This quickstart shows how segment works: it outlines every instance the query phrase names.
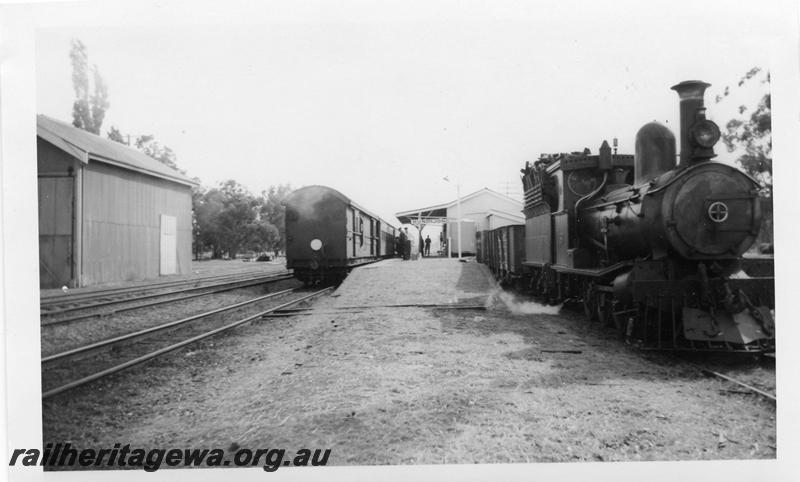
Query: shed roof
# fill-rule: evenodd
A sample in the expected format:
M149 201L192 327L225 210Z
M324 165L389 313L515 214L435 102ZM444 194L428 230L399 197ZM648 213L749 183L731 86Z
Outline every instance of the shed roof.
M191 186L196 185L196 181L168 166L133 148L75 127L70 124L39 114L37 118L37 135L84 163L88 163L90 160L105 163L183 184Z

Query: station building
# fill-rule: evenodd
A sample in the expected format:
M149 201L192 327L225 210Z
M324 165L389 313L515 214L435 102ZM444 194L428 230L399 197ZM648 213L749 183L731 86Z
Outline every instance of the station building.
M43 115L37 115L37 149L40 288L79 287L122 281L146 280L165 275L191 273L192 218L191 189L196 183L185 175L134 149Z
M395 213L401 223L415 225L420 231L420 239L428 234L423 231L426 226L441 226L442 240L446 246L449 238L449 246L444 254L457 256L458 248L458 224L460 203L461 235L461 253L465 256L475 255L481 232L513 224L524 224L525 220L522 214L523 206L521 202L486 188L484 188L447 203Z

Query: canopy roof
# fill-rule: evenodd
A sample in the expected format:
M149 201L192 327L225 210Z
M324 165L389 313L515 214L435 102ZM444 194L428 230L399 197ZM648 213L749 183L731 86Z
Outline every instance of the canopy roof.
M459 200L456 199L451 202L420 208L399 212L395 214L399 221L404 224L415 223L419 218L424 224L443 223L448 221L447 215L448 209L457 207ZM522 204L518 201L486 188L482 189L461 197L460 202L464 203L469 200L482 195L489 195L518 204L522 211ZM506 217L512 216L515 218L524 219L517 214L505 212ZM502 212L494 209L489 209L486 214L499 214Z

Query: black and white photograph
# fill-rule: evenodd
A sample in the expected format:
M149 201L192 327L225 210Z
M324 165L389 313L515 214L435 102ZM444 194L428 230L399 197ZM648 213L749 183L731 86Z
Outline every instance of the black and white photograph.
M800 5L795 1L735 3L720 1L384 1L216 2L190 1L0 3L0 133L4 360L5 456L9 480L79 480L111 476L125 480L408 480L798 480L797 401L796 299L800 87Z

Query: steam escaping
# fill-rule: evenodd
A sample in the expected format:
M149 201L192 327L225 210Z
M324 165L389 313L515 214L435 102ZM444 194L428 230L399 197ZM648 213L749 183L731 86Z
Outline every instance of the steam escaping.
M491 293L486 302L486 308L490 309L495 306L501 304L507 308L512 314L519 315L535 314L554 315L558 314L562 305L549 306L531 301L520 300L517 295L508 292L498 287Z

